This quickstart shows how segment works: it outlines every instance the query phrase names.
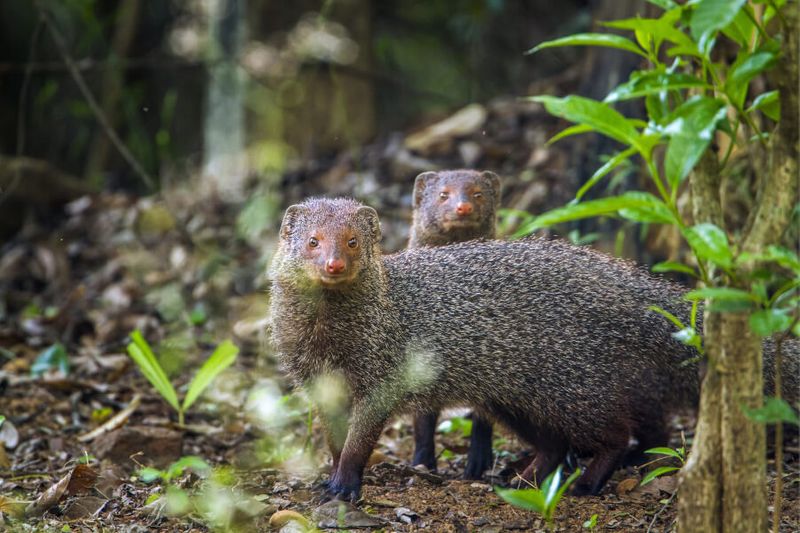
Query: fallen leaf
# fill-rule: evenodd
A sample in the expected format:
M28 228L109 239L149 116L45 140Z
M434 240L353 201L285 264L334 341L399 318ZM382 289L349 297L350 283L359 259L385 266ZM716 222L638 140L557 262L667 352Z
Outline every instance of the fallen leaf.
M639 480L635 478L628 478L619 482L616 488L616 492L618 496L622 496L636 489L639 484Z

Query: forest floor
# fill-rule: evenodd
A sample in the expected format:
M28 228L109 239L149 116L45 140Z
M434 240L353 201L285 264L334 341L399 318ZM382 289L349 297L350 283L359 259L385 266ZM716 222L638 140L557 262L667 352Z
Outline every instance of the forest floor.
M30 217L18 236L0 247L0 414L6 418L0 427L0 531L245 531L266 530L288 511L300 513L312 526L361 527L387 531L542 531L547 527L539 515L507 505L494 492L494 485L507 486L525 462L527 447L499 428L495 434L496 465L482 482L461 480L468 440L463 418L440 427L438 474L409 468L413 444L408 418L397 419L385 431L366 475L362 501L357 507L321 504L316 486L325 476L327 456L319 425L309 414L307 401L289 391L266 341L268 294L266 268L277 230L259 208L197 199L193 191L176 189L148 199L114 192L75 199L60 213ZM570 196L562 178L568 161L563 152L542 145L555 127L527 104L512 107L501 102L489 110L490 125L459 145L435 138L431 149L467 155L479 149L487 168L500 168L500 160L536 171L529 176L510 168L508 174L524 177L509 185L511 205L530 212L562 204ZM556 531L664 531L674 529L676 477L667 475L641 487L642 471L632 468L618 471L599 497L565 497L554 515ZM396 151L387 162L392 143L381 147L370 180L349 182L360 162L340 157L316 174L313 188L303 170L288 174L282 185L286 203L304 195L356 191L361 198L385 190L395 204L371 200L382 216L388 249L402 248L410 203L396 200L410 193L409 182L380 183L381 169L402 176L432 164ZM195 371L221 341L230 337L242 349L237 361L217 378L186 414L186 426L178 427L176 412L162 399L125 352L132 331L141 330L182 398ZM796 436L785 448L782 531L800 531L800 449ZM692 414L674 417L673 447L692 439ZM775 464L769 462L770 491L775 487Z
M307 402L289 393L264 340L267 295L262 291L264 264L257 249L230 238L231 228L220 222L228 215L222 205L182 203L180 194L163 204L117 195L106 195L70 205L68 218L56 233L36 228L4 250L0 271L6 298L0 336L0 413L6 417L0 437L0 525L12 531L143 531L266 530L276 511L295 510L315 524L403 531L541 531L546 527L539 515L509 506L494 494L493 484L507 485L524 463L525 446L500 429L495 440L496 466L483 482L461 480L468 440L460 417L439 438L439 473L433 474L407 467L413 444L409 420L401 417L386 429L365 479L363 499L358 508L321 505L315 485L323 479L327 456L318 424L308 417ZM557 531L587 531L594 520L596 530L663 531L675 528L675 477L667 476L641 487L642 472L632 468L618 471L599 497L565 498L554 515ZM198 404L187 413L186 428L177 427L175 415L124 352L129 332L138 328L152 344L182 395L194 370L215 345L233 332L242 351L237 361L214 382ZM800 466L795 438L786 459L782 531L800 531ZM680 446L682 433L691 441L691 415L674 419L673 445ZM175 229L177 222L194 228L194 237ZM156 466L155 480L148 480L142 466ZM187 455L201 460L184 460L185 469L169 467ZM770 487L774 487L775 469L770 464Z

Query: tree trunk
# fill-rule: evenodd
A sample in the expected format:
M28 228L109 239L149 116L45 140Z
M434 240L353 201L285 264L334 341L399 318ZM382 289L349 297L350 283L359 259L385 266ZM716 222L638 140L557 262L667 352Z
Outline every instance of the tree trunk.
M707 359L704 364L705 376L702 385L694 443L687 462L681 471L678 504L678 524L682 531L711 532L720 531L722 512L721 502L722 492L721 423L723 381L720 369L723 348L718 341L722 331L721 315L705 313L704 322L704 346ZM691 175L692 214L695 224L709 222L722 227L723 219L719 194L719 183L718 162L715 153L706 152Z
M243 199L246 174L245 134L244 121L244 103L245 83L238 62L244 39L245 0L206 0L208 5L211 45L209 75L205 115L203 181L201 189L206 193L218 193L224 200L239 201Z
M723 372L721 425L722 455L722 512L722 532L745 531L761 532L767 530L766 438L765 424L748 419L743 412L743 406L751 409L763 406L763 379L760 337L753 333L749 325L749 313L725 313L721 315L722 327L719 341L722 346L721 361Z
M755 408L763 404L763 383L761 341L750 329L747 313L705 313L705 344L708 357L708 372L703 382L697 430L692 454L681 474L678 520L681 531L703 532L765 531L767 526L766 453L765 427L744 416L742 407ZM754 216L741 242L741 251L757 253L778 241L789 224L798 193L798 97L797 92L798 60L797 13L795 9L784 9L785 23L783 30L786 45L774 75L781 92L781 118L779 126L771 140L766 173L762 175ZM707 153L691 180L696 222L712 222L723 228L720 211L718 177L709 163L714 154ZM737 279L748 280L753 265L743 265L737 268ZM739 288L749 289L748 282Z

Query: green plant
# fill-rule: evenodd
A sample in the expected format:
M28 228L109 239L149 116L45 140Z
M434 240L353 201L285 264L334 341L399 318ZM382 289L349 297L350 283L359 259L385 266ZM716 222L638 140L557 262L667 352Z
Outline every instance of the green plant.
M775 245L797 216L798 131L796 127L798 58L796 2L784 0L648 0L664 10L655 18L632 18L604 23L633 37L592 33L573 35L542 43L529 53L560 46L600 46L620 49L640 56L648 64L610 92L603 101L573 96L562 98L546 95L532 97L551 113L575 124L555 136L551 142L576 134L598 132L623 145L585 183L572 203L530 219L517 230L517 236L559 223L597 216L618 217L642 224L674 225L691 250L695 260L689 263L665 262L653 268L659 271L678 271L696 277L703 285L686 296L693 303L704 301L703 339L693 326L676 323L685 342L696 345L708 362L698 423L705 429L694 444L695 460L685 468L678 517L685 531L765 530L767 506L763 428L751 422L768 418L761 405L760 336L779 333L775 358L776 384L780 384L781 341L791 332L799 335L800 285L794 264L797 255ZM724 184L733 178L734 149L746 154L757 190L751 217L744 221L725 220ZM631 191L615 196L583 201L584 194L634 156L642 159L653 192ZM628 118L613 108L614 102L639 99L646 109L647 120ZM774 68L771 90L755 92L764 85L751 82ZM690 189L691 222L679 208L679 197ZM791 409L780 399L774 403L784 415ZM722 447L722 441L736 437L737 447ZM712 473L736 470L736 474L716 476ZM790 265L789 277L778 268ZM779 504L773 523L779 524ZM737 515L729 509L747 509ZM782 434L779 422L775 438Z
M149 345L137 329L130 335L132 342L127 345L128 354L136 363L143 374L169 405L175 409L179 418L179 425L184 426L184 414L217 375L234 362L239 350L230 340L223 341L214 351L197 372L190 383L182 403L179 403L177 394Z
M569 487L582 473L579 468L569 476L562 485L561 480L563 465L560 466L544 480L539 488L517 489L505 489L495 486L495 492L508 503L520 508L537 512L542 516L550 528L552 528L555 511L565 492Z
M674 458L678 460L682 466L685 462L686 456L684 447L674 449L666 447L657 447L646 450L644 453L661 455L661 457L651 462L655 462L670 458ZM660 466L646 473L640 484L645 485L657 478L668 473L680 470L680 467L672 466Z
M38 355L31 367L31 374L34 376L40 376L49 370L56 368L66 375L69 373L69 359L66 350L63 345L59 343L55 343L44 350Z
M596 528L598 519L598 514L593 514L589 519L583 522L582 526L584 529L588 529L592 531Z
M472 420L464 417L452 417L441 422L437 427L437 432L446 434L453 433L458 433L460 432L463 437L469 437L472 432Z
M211 468L206 461L199 457L195 456L184 456L170 465L167 469L163 470L151 467L143 467L138 470L138 478L145 483L151 483L160 480L166 483L170 483L179 477L183 475L186 470L191 470L202 477L206 477L209 473Z

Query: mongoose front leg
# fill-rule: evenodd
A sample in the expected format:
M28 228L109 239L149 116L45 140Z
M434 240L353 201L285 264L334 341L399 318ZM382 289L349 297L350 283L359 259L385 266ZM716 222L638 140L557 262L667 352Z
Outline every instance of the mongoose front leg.
M327 488L327 493L334 498L349 500L355 502L359 498L361 487L363 472L372 451L386 423L390 410L379 412L374 407L370 408L366 400L354 406L351 424L340 458L336 472L331 478Z
M325 439L332 457L332 461L331 476L337 471L341 455L346 439L348 431L348 424L349 414L347 410L343 412L334 412L322 406L318 406L317 412L323 427L323 431Z
M493 462L492 441L492 422L480 417L477 413L473 413L471 438L464 475L464 479L481 479L483 475L484 471L492 467Z
M414 419L414 429L415 449L413 461L413 466L422 465L431 471L436 471L436 459L434 438L438 416L438 412L428 412L424 413L417 413Z

